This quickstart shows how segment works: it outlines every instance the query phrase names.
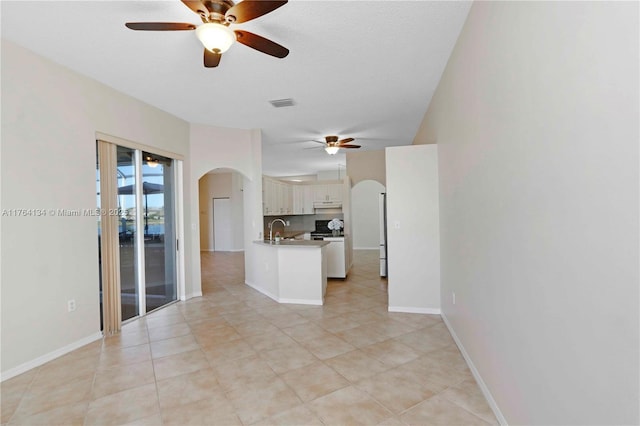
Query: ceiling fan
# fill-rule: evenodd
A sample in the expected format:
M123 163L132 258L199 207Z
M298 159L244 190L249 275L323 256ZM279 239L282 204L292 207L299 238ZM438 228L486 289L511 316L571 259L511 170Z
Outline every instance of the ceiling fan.
M151 31L172 31L195 30L197 36L204 46L204 66L209 68L218 66L223 53L236 41L261 52L279 58L284 58L290 53L288 49L270 40L247 31L230 29L228 25L243 23L267 14L286 4L288 0L245 0L237 4L230 0L180 0L190 9L199 15L203 23L199 26L189 23L149 22L129 22L125 24L127 28L134 30Z
M325 142L317 141L312 141L318 143L325 145L324 150L330 155L334 155L342 148L348 148L353 149L362 147L360 145L350 144L350 142L354 141L354 138L347 138L340 140L338 136L333 135L331 136L325 136Z

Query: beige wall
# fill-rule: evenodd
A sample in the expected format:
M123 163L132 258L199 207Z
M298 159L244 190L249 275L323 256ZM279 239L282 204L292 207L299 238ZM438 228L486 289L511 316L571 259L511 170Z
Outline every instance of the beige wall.
M182 155L188 154L189 134L188 123L51 62L3 39L2 44L2 143L1 150L2 184L1 203L3 209L89 209L96 207L96 132L101 132ZM40 363L100 336L98 251L96 218L91 216L63 217L47 214L46 216L2 217L1 324L2 379ZM77 311L67 312L68 299L76 299Z
M243 217L243 228L245 259L245 280L252 283L258 278L256 273L259 269L255 264L254 247L251 242L258 239L263 230L262 201L262 165L261 134L260 130L245 130L195 124L190 125L190 157L189 168L185 170L187 192L199 198L199 179L210 171L221 168L234 170L242 175ZM191 256L187 260L187 270L193 271L193 285L188 296L192 297L201 295L200 247L200 223L199 204L194 199L194 207L185 213L185 232L191 234Z
M200 237L200 249L204 251L212 251L214 248L213 240L214 236L213 231L213 198L229 198L231 205L231 232L232 236L231 247L231 251L241 251L243 247L243 202L242 185L243 177L239 174L233 171L225 172L214 171L203 176L199 181Z
M511 424L639 424L639 192L639 6L637 2L475 2L428 110L420 139L438 144L439 159L443 313L504 422Z
M350 151L346 153L346 173L351 179L352 187L364 180L374 180L386 187L385 164L385 150L377 150L375 151L364 151L352 152Z
M387 251L388 273L388 311L417 313L440 314L440 245L439 234L440 230L438 196L438 145L420 146L386 147L387 205Z

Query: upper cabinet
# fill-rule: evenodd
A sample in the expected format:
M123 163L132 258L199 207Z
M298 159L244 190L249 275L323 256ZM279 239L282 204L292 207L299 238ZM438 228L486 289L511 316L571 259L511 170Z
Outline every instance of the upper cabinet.
M327 205L338 206L342 203L343 199L343 185L339 183L331 184L314 184L314 204L317 206Z
M268 216L271 215L288 215L293 214L293 203L292 186L284 182L267 177L263 177L263 214Z
M345 183L312 183L290 184L264 175L263 180L263 214L266 216L289 215L311 215L317 213L315 209L328 208L342 208L342 204L344 200Z
M314 187L310 185L292 185L293 193L293 214L298 215L303 215L314 214L314 209L313 205L314 199Z

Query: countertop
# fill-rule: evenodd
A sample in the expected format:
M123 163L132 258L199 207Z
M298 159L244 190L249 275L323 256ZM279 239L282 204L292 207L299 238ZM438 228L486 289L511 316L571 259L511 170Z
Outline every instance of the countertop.
M327 245L330 243L325 241L317 240L281 240L278 242L271 242L262 240L258 240L253 243L267 246L278 247L322 247Z

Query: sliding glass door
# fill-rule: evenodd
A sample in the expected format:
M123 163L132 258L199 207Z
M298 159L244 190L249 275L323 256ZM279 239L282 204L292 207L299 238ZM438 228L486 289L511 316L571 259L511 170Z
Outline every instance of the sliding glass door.
M145 291L146 313L177 299L176 272L176 249L174 185L175 166L172 159L143 151L142 182L142 191L144 199L144 247L145 269Z
M176 265L177 243L176 222L175 161L170 158L143 151L99 141L98 170L98 206L100 213L98 220L98 235L101 249L100 254L101 275L100 280L101 301L104 323L110 324L121 322L146 313L177 300L177 280ZM109 326L110 334L114 326Z

